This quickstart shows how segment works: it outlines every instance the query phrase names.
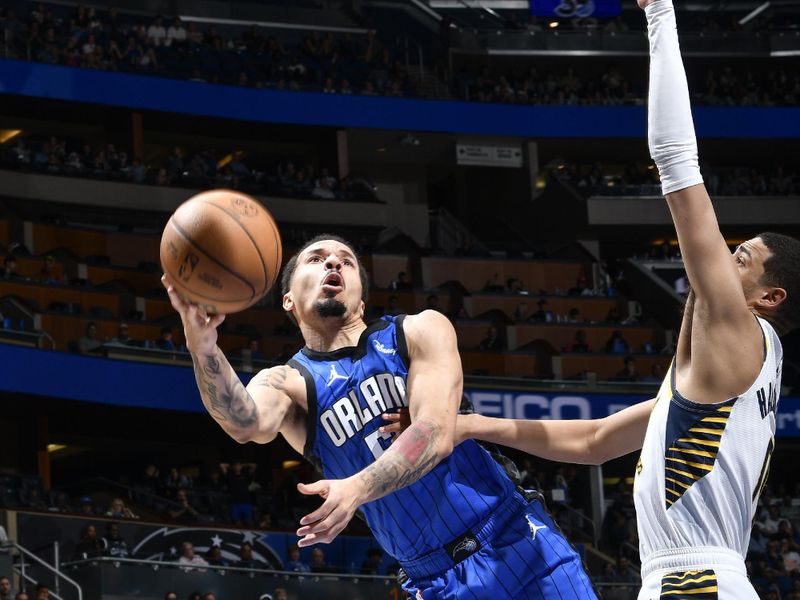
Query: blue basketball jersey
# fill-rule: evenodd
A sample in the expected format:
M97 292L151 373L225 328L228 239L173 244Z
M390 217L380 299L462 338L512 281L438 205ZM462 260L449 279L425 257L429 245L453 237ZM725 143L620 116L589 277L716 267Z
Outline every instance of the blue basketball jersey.
M324 353L304 348L288 362L305 377L308 400L308 418L305 456L320 466L326 478L339 479L351 476L377 460L390 446L390 436L377 431L384 422L380 415L407 406L406 383L409 361L401 317L387 316L370 324L360 337L358 345ZM361 507L370 527L381 546L399 561L407 561L443 547L482 522L515 491L514 484L488 452L471 439L453 448L453 453L417 482ZM426 398L423 394L411 402L425 402ZM440 390L433 389L425 392L435 396Z

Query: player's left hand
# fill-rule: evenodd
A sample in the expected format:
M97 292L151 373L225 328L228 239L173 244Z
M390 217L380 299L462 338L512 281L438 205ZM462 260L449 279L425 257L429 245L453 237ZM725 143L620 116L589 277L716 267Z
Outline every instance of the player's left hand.
M298 543L299 548L319 543L330 543L347 525L361 504L358 497L357 486L347 480L321 480L310 484L298 484L298 491L306 495L318 495L326 500L318 509L302 518L300 522L301 526L296 532L301 538Z

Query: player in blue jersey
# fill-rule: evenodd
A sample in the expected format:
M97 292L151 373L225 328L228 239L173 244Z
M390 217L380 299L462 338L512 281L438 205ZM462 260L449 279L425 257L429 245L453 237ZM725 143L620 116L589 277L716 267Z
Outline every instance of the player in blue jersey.
M454 447L456 416L462 393L462 373L454 329L442 314L429 310L413 316L385 317L368 325L363 320L367 291L367 276L351 245L329 234L312 240L287 262L282 279L283 307L299 326L306 346L285 365L261 371L245 388L217 345L217 327L225 316L204 317L197 307L183 302L164 278L172 304L181 315L201 397L210 415L237 441L267 443L280 435L321 469L326 479L298 487L303 494L317 494L325 499L321 507L301 520L299 546L331 542L360 508L380 545L399 561L407 578L403 586L419 598L596 599L578 556L541 505L538 495L517 488L500 465L476 442L469 440ZM382 414L408 407L411 423L394 441L389 433L381 432Z

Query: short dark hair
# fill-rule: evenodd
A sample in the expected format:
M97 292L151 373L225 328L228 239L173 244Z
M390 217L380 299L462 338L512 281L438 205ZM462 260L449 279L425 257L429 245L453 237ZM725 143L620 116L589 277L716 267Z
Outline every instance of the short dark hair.
M362 288L361 300L366 303L368 299L368 288L369 284L368 275L360 257L351 243L339 236L331 234L323 234L317 236L310 240L297 251L287 262L284 268L281 278L281 294L285 295L290 289L298 258L306 249L319 242L330 240L340 243L348 247L355 257L358 264L359 272ZM290 318L294 321L293 315L288 313Z
M772 232L762 232L758 236L773 255L764 262L764 274L761 281L767 285L783 288L787 293L785 300L778 307L776 313L777 320L789 329L779 332L784 334L800 325L800 241L790 236Z

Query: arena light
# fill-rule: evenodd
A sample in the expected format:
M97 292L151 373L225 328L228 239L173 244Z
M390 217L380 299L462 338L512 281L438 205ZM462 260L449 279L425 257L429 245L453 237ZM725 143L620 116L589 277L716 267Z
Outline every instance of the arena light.
M5 129L0 129L0 144L6 143L8 141L13 139L22 133L22 130L14 129L15 130Z
M47 451L48 453L52 453L57 452L66 448L68 447L66 445L58 444L48 444L47 447Z
M738 21L738 25L743 25L750 21L770 7L770 2L766 1L753 10Z
M558 21L551 21L548 25L551 29L554 29L560 26Z

